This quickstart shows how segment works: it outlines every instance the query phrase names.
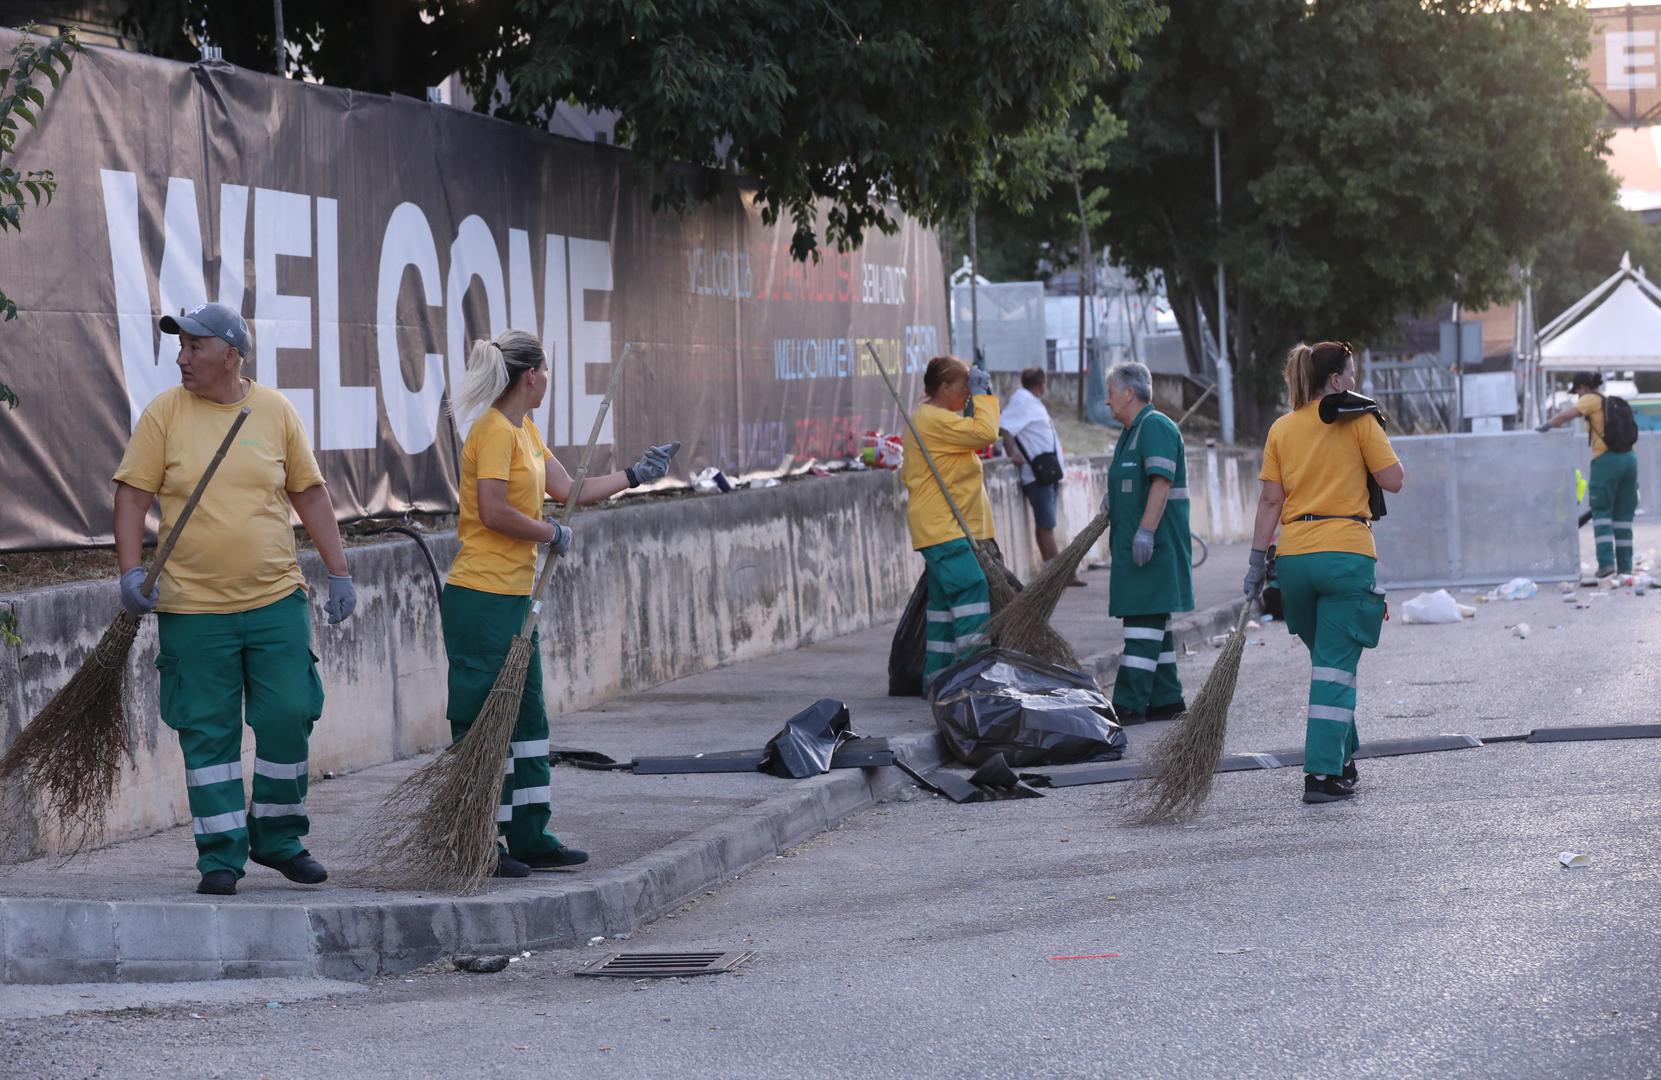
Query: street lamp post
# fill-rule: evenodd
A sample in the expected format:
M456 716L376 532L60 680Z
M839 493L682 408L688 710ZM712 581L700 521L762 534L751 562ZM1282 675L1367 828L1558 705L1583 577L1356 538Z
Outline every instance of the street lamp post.
M1218 380L1221 441L1226 445L1234 442L1234 398L1232 380L1232 361L1228 342L1226 297L1224 264L1219 250L1217 258L1217 296ZM1220 244L1223 219L1223 196L1221 162L1220 122L1211 125L1213 136L1216 222Z

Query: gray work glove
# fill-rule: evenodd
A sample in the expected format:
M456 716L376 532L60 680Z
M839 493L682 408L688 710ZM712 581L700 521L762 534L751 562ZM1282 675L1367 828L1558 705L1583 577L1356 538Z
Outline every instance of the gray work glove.
M629 486L633 489L643 483L658 480L666 475L672 458L676 455L681 447L679 441L650 447L639 461L625 470Z
M130 569L120 575L119 583L121 604L126 612L135 617L141 617L154 611L159 599L159 592L155 587L147 596L141 592L146 573L146 569L141 566Z
M329 625L336 625L348 619L355 611L357 596L351 574L337 575L330 573L329 578L329 597L324 606Z
M1244 594L1248 597L1254 597L1262 587L1266 571L1266 551L1254 549L1250 553L1248 570L1243 583Z
M968 375L968 386L972 396L988 395L992 394L992 388L990 376L986 369L976 366L971 366Z
M1145 566L1153 558L1155 543L1155 534L1153 530L1139 527L1132 541L1132 558L1137 567Z
M1549 432L1552 428L1552 422L1548 421L1541 424L1535 428L1535 432L1544 433Z
M565 557L571 549L574 533L571 529L558 521L553 519L548 519L548 523L553 527L554 532L550 543L556 556Z
M1104 493L1100 501L1098 509L1098 513L1107 513L1110 511L1111 497L1111 486Z

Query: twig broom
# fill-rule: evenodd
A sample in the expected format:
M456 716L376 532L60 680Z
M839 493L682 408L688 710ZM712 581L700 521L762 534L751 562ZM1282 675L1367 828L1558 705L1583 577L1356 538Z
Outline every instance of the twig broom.
M129 655L140 624L139 618L121 611L74 675L22 732L0 761L0 784L18 776L22 782L9 788L4 818L15 822L38 797L49 818L56 820L60 838L70 857L101 842L123 760L132 761L131 733L124 710L124 694ZM251 411L245 406L237 415L154 558L140 590L148 596L209 483Z
M1190 707L1178 718L1178 723L1156 745L1151 756L1150 778L1134 796L1137 809L1133 820L1140 825L1188 821L1199 813L1210 794L1223 749L1229 710L1236 690L1246 639L1245 629L1255 597L1247 598L1214 666Z
M550 550L536 579L529 608L483 706L465 736L399 784L376 810L362 854L384 869L376 875L388 883L472 894L493 874L498 860L497 815L504 777L504 767L522 699L532 648L531 633L541 609L541 598L558 557ZM602 427L632 347L628 343L614 367L561 516L561 524L568 523L578 503Z

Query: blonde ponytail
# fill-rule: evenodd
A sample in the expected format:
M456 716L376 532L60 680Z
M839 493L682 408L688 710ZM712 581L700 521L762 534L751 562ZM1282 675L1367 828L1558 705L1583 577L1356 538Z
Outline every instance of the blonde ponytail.
M474 341L467 358L465 373L460 385L451 395L451 413L462 427L469 425L512 388L522 374L543 364L546 358L539 340L529 332L509 330L492 340Z
M1315 392L1311 387L1313 375L1313 350L1308 344L1300 343L1289 351L1284 370L1284 378L1288 389L1289 401L1293 410L1304 407L1314 398Z
M1323 397L1332 378L1348 369L1354 354L1353 345L1340 341L1322 341L1313 346L1303 343L1294 346L1288 354L1284 370L1284 376L1292 409L1299 409Z

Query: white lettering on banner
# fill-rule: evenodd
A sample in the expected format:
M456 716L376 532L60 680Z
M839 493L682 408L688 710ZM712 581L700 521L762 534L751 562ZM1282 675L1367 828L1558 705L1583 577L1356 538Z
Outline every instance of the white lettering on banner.
M254 377L265 386L281 390L297 409L312 445L317 446L313 389L282 388L279 376L278 351L284 349L312 349L312 307L310 297L278 293L277 259L282 256L308 258L312 255L311 200L307 195L261 188L255 190L254 217L255 306L252 328L256 360Z
M852 374L853 342L847 338L812 338L792 339L775 339L773 346L776 379L783 381L846 378Z
M1657 87L1657 33L1653 31L1607 31L1605 37L1606 87L1611 90L1651 89Z
M338 205L337 200L319 197L316 201L317 253L318 397L318 450L372 449L377 446L377 417L376 394L373 386L346 386L341 383L340 362Z
M140 231L140 202L134 173L100 169L124 378L130 410L130 428L135 427L145 408L161 392L177 384L178 377L169 352L176 356L176 343L163 336L158 347L157 306L153 306ZM163 212L164 234L159 273L159 311L174 314L207 301L199 214L192 180L170 177ZM244 289L243 236L246 229L247 187L227 184L220 186L221 268L218 301L240 308Z
M906 326L903 331L905 366L905 373L916 373L924 370L929 360L940 354L938 327L927 324L912 324Z
M538 320L529 234L526 230L510 229L508 286L510 321L515 328L537 332L548 356L550 385L542 403L533 412L533 419L550 446L570 445L569 300L567 284L565 238L554 233L545 237L542 319Z
M423 211L411 201L396 206L384 230L378 273L376 321L381 394L390 429L402 450L411 455L422 453L435 443L445 386L442 354L425 353L420 384L411 389L404 378L398 340L397 308L405 269L414 266L420 279L421 295L426 306L435 307L443 295L436 243Z
M697 295L710 295L725 298L751 298L754 292L754 280L750 253L724 249L709 249L702 246L693 246L687 253L689 291Z
M862 285L861 302L868 304L904 305L908 270L902 265L866 263L862 265Z
M484 285L488 324L475 330L473 338L486 338L501 334L508 329L506 296L501 257L487 223L479 215L468 215L460 224L451 246L445 297L449 380L452 387L459 386L465 373L467 353L472 340L468 335L463 302L472 280L476 278Z
M569 239L569 279L572 302L571 323L572 441L586 443L602 400L613 357L609 306L607 319L591 320L587 317L587 292L610 292L613 288L611 250L609 242L574 237ZM597 443L607 445L613 443L614 411L606 414ZM589 372L595 368L603 368L597 383L589 379ZM595 385L601 388L599 393L590 392Z

